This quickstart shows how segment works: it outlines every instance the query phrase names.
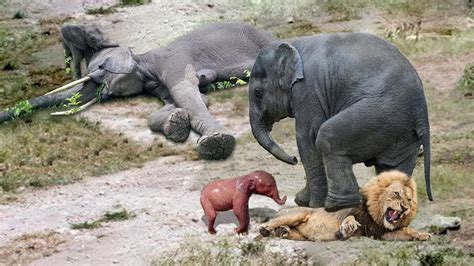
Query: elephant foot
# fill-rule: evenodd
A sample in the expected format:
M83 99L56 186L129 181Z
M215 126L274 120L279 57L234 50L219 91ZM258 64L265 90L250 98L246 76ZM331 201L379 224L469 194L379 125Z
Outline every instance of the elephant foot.
M308 189L305 186L305 188L297 193L295 198L295 202L298 206L303 207L309 207L310 198L310 194Z
M178 108L177 110L170 115L163 127L163 133L167 139L169 139L175 142L184 142L188 138L190 131L190 120L188 112L186 110Z
M361 199L359 194L347 195L343 197L339 197L332 195L328 194L324 206L325 210L329 212L333 212L344 208L348 208L357 207L361 205Z
M236 143L235 138L231 135L226 134L222 133L215 133L211 136L202 136L199 140L197 149L200 157L207 160L223 160L229 157L232 153L234 149Z

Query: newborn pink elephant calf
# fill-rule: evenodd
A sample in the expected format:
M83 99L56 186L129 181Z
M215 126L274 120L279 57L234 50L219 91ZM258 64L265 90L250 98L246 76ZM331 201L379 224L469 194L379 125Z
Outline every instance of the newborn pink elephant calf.
M287 197L280 199L278 189L274 177L270 174L264 171L256 171L243 176L235 178L218 180L211 182L202 189L200 201L209 223L208 228L209 233L215 234L214 223L217 215L217 211L226 211L232 209L240 224L235 230L238 234L248 232L249 218L248 202L250 197L253 193L267 196L271 198L280 205L285 204Z

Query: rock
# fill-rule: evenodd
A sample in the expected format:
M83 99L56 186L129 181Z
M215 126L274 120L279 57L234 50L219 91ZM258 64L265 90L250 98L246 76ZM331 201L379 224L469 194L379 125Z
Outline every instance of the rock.
M424 229L427 230L432 233L437 234L446 234L448 230L459 230L461 226L461 218L459 217L447 217L439 215L435 215L430 221L428 225Z

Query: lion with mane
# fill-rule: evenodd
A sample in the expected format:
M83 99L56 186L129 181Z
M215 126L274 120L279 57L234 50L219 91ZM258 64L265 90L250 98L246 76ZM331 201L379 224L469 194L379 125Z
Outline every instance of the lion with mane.
M416 184L410 176L395 170L381 173L366 183L361 189L362 203L360 207L343 209L335 212L327 212L322 208L313 208L299 207L280 210L277 217L262 225L259 231L263 237L272 235L287 239L296 240L328 241L333 240L343 240L353 236L363 236L386 240L428 240L431 234L418 232L408 226L416 216L417 206Z

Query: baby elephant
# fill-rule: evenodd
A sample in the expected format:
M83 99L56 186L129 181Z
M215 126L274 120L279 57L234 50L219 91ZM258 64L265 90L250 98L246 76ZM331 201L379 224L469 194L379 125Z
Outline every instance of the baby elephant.
M216 211L226 211L232 209L240 224L234 231L240 234L248 232L249 218L248 202L250 197L253 193L268 196L281 206L286 202L287 196L280 200L278 189L274 177L270 174L264 171L256 171L240 177L213 181L204 187L201 193L200 201L209 223L208 230L210 234L215 234L214 223L217 215Z
M118 47L118 44L109 43L100 30L100 29L93 25L71 24L64 24L61 29L61 38L66 57L72 57L73 68L74 72L74 79L78 79L81 78L81 69L80 65L83 58L86 60L86 66L88 66L93 55L99 50L112 47ZM70 68L70 62L66 61L66 67Z

